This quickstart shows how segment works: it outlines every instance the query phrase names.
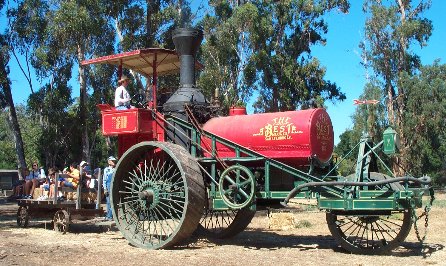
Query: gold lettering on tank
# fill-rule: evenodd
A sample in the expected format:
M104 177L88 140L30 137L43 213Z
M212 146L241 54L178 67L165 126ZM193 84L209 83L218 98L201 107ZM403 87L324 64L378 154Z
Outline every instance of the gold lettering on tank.
M264 127L260 128L258 133L253 134L253 136L264 136L266 141L275 140L288 140L292 139L293 135L303 133L302 131L298 130L289 117L279 117L272 119L271 123L267 123Z
M316 124L316 137L319 142L320 147L323 152L327 150L327 145L329 144L331 128L331 124L328 115L324 113L322 113L317 117Z
M114 116L116 117L112 117L112 124L113 124L115 129L123 129L127 128L127 116Z

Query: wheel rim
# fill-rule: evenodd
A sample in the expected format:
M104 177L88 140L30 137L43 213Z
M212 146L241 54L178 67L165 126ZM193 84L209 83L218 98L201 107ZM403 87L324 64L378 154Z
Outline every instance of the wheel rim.
M19 208L17 214L17 225L20 227L27 227L29 222L29 213L27 208L22 206L20 207Z
M190 236L197 226L204 206L204 185L199 168L195 160L182 147L173 144L153 142L143 142L132 147L123 155L117 165L111 188L112 192L111 197L114 218L120 230L129 242L136 246L151 249L164 248L174 245ZM189 202L190 198L194 202Z
M54 223L54 230L58 232L60 232L64 234L69 231L68 230L70 221L69 220L69 215L67 211L63 210L59 210L55 213L53 221Z
M253 211L248 208L244 208L239 210L206 210L200 222L199 229L199 233L214 238L226 238L234 236L241 232L248 226L255 214L255 211Z
M249 205L254 197L254 177L250 170L243 166L237 165L233 165L224 170L221 175L219 182L219 188L222 199L226 205L234 209L240 209Z
M327 221L330 231L341 246L352 253L369 254L378 254L389 251L402 243L407 236L411 228L411 223L410 212L406 210L403 212L395 212L390 215L372 215L366 216L338 215L327 212Z

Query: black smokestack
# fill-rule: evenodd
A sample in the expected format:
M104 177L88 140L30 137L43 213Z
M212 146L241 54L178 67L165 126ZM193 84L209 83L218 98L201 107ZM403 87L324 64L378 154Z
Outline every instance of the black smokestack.
M203 33L200 29L190 28L180 28L174 30L172 38L175 46L176 51L180 59L180 88L187 87L195 87L195 57L203 38Z
M178 55L180 60L180 85L178 90L173 93L163 106L163 112L184 120L189 121L185 111L185 105L188 105L190 109L194 110L201 107L206 107L209 105L203 94L195 85L195 57L203 38L203 33L200 29L188 28L180 28L173 31L173 35L172 38ZM175 123L171 123L167 128L167 139L188 149L191 147L190 140L183 136L188 133L182 129L181 125L176 125Z

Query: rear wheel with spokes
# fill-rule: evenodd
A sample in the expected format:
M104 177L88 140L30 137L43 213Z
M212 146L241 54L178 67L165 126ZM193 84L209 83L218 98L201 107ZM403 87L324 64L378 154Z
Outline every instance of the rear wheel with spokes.
M405 239L409 233L412 225L410 211L406 210L402 212L394 212L388 215L356 215L327 213L326 218L329 229L336 241L345 249L353 253L373 255L387 252L399 246Z
M236 235L244 230L249 224L255 215L255 211L254 211L249 208L245 208L237 210L205 210L204 214L201 220L198 229L198 233L209 237L216 238L228 238Z
M179 243L189 237L197 227L204 207L205 197L204 184L198 164L194 158L182 147L171 143L149 142L143 142L133 146L122 156L117 165L111 187L111 199L114 218L119 229L129 242L136 246L151 249L166 248Z

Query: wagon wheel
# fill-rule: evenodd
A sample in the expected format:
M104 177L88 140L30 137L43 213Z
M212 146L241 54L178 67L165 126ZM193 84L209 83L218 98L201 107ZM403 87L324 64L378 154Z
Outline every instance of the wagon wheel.
M29 219L30 217L29 212L27 208L28 207L20 206L17 212L17 225L20 227L26 228L27 227L29 223Z
M53 220L54 229L56 232L60 232L64 234L68 232L69 231L70 221L70 217L69 213L65 210L57 210L55 214Z
M151 249L165 248L175 245L189 237L197 227L204 207L205 197L204 183L198 163L183 147L171 143L149 142L143 142L133 146L122 156L117 165L111 186L111 199L113 214L118 227L122 233L130 243L136 246Z
M358 215L338 215L328 212L326 218L329 229L336 241L345 249L353 253L371 255L384 253L393 249L401 244L405 239L409 233L412 225L410 211L406 210L403 212L395 212L390 215L366 215L362 216Z
M243 166L239 165L233 165L224 170L221 175L219 182L219 188L220 192L223 202L231 208L236 209L240 209L245 207L249 205L252 201L254 197L255 189L255 181L253 175L249 169Z
M406 210L402 212L393 212L388 215L360 215L338 214L327 212L326 218L329 229L336 241L345 249L353 253L374 255L388 252L401 244L405 239L409 233L412 225L410 210ZM373 187L369 189L398 191L404 189L402 185L397 183L391 183L385 185ZM367 181L378 181L392 178L386 175L374 172L371 172Z
M207 209L204 214L200 221L200 225L198 227L197 232L206 236L214 238L228 238L236 235L244 230L248 226L255 214L255 212L249 208L244 208L237 210L213 210Z

